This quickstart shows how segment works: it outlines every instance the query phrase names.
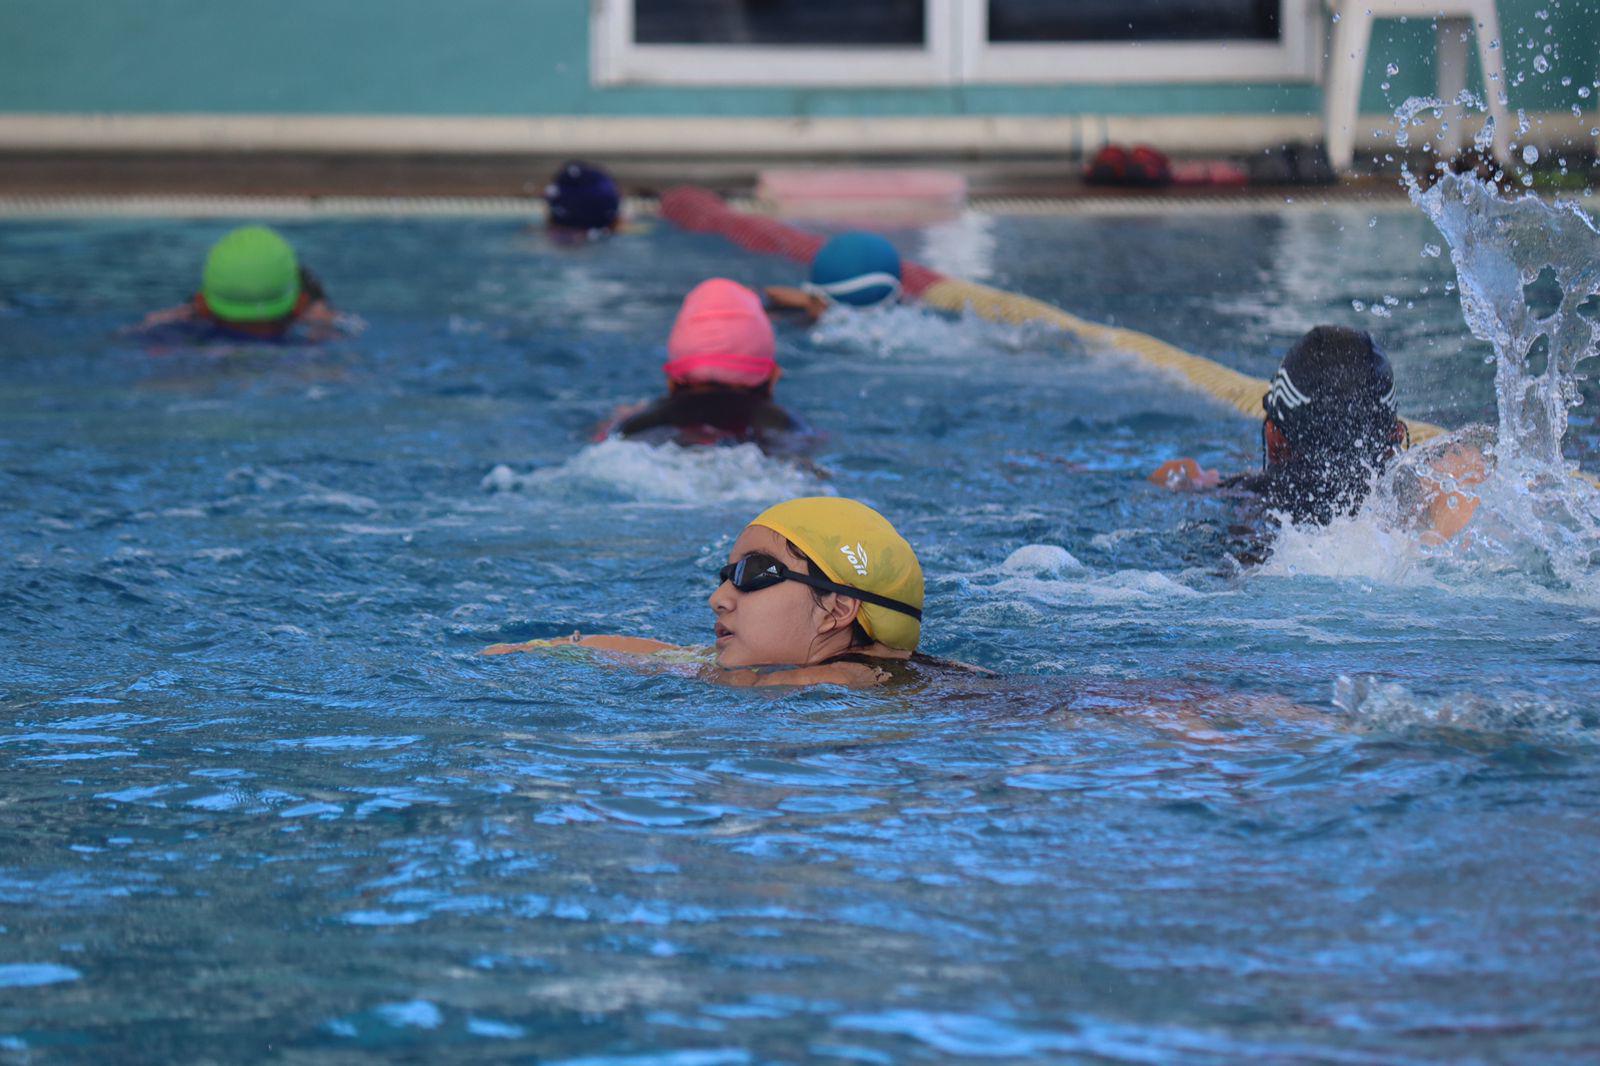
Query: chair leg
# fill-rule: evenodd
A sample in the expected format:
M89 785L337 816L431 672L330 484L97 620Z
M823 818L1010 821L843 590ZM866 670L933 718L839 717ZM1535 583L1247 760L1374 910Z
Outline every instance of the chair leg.
M1329 160L1335 171L1348 172L1353 161L1356 126L1372 23L1372 15L1359 13L1347 9L1334 26L1324 87L1324 136Z
M1495 121L1495 134L1490 153L1503 164L1509 159L1509 144L1517 134L1512 120L1508 101L1509 87L1506 81L1503 62L1500 29L1494 3L1485 4L1476 21L1475 36L1484 82L1484 93L1490 114Z
M1456 18L1439 18L1436 23L1436 55L1437 95L1445 106L1444 112L1451 125L1450 134L1441 141L1441 154L1448 157L1468 143L1467 129L1469 114L1467 108L1457 105L1457 101L1466 86L1468 51L1467 36L1474 31L1471 20Z

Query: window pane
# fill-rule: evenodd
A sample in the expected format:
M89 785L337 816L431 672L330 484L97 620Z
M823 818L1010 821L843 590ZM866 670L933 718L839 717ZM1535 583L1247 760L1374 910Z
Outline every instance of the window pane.
M643 44L837 45L896 46L923 46L925 30L924 0L635 0L635 43Z
M1142 40L1163 41L1242 39L1249 40L1277 40L1279 0L988 0L989 38L991 42L1049 42Z

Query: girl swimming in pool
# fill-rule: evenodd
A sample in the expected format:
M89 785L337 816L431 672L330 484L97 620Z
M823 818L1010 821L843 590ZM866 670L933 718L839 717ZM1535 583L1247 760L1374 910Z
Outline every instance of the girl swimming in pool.
M620 223L621 196L615 180L604 168L573 159L563 164L546 186L544 192L547 207L546 226L552 238L561 244L578 244L608 236L617 231Z
M597 430L596 440L613 434L650 443L674 443L684 446L753 443L769 454L797 457L815 444L815 436L801 420L776 403L772 392L779 377L774 330L754 292L728 279L712 278L696 286L685 298L668 341L668 360L662 368L668 380L668 393L650 403L618 411L611 422Z
M282 341L297 327L303 340L322 340L340 332L359 332L357 320L335 313L319 280L299 262L294 250L278 232L263 226L245 226L230 231L210 249L203 268L201 289L185 304L150 314L133 330L155 339L206 341L216 339Z
M1368 332L1328 324L1310 330L1286 354L1263 401L1263 470L1225 479L1188 458L1163 464L1148 480L1175 491L1223 487L1259 497L1271 510L1288 515L1293 522L1326 525L1337 517L1354 514L1364 502L1375 479L1409 444L1408 427L1397 415L1394 376L1388 359Z
M786 685L836 684L863 687L940 670L981 671L917 653L925 585L915 551L882 515L858 501L831 497L795 499L765 510L744 529L732 547L709 601L715 620L714 658L704 673L709 679L731 685ZM574 635L570 638L491 646L483 654L494 655L575 645L637 658L680 657L688 650L646 638Z
M1166 462L1149 477L1151 482L1176 492L1219 488L1257 497L1267 508L1296 522L1322 525L1357 512L1385 473L1391 473L1397 514L1426 544L1440 544L1458 535L1470 521L1478 505L1474 487L1485 482L1493 466L1491 435L1461 431L1401 462L1411 442L1407 425L1397 414L1393 373L1386 356L1368 332L1324 324L1309 331L1286 354L1263 401L1263 470L1225 478L1187 458ZM1254 541L1242 544L1241 559L1251 560L1263 547Z

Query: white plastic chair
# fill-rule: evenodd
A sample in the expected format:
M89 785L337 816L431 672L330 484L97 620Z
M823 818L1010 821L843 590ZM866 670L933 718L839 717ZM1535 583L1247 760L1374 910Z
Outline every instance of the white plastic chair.
M1477 44L1489 110L1495 124L1495 138L1491 150L1502 161L1512 127L1508 107L1500 101L1507 88L1499 45L1500 29L1494 0L1329 0L1335 19L1324 90L1324 136L1329 159L1336 171L1348 171L1353 160L1359 102L1373 22L1380 18L1410 17L1434 21L1436 32L1437 95L1450 105L1465 87L1467 68L1466 33L1472 32ZM1458 120L1453 125L1457 148L1467 142L1465 123Z

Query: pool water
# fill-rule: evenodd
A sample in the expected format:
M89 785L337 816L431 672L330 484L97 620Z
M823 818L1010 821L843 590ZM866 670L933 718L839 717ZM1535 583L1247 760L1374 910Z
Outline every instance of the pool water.
M793 283L794 267L667 227L577 250L554 248L509 220L298 221L281 227L366 332L326 345L154 350L118 329L187 295L218 222L0 222L0 1061L540 1061L708 1063L1042 1058L1084 1061L1590 1062L1600 1050L1600 709L1600 592L1568 568L1429 553L1370 523L1286 534L1264 566L1232 562L1233 504L1157 491L1143 477L1177 454L1232 472L1258 463L1258 427L1122 357L1054 333L904 309L780 332L781 399L825 434L814 472L739 449L694 452L588 439L614 407L656 393L666 333L681 295L704 276ZM1267 377L1290 341L1321 320L1370 327L1393 356L1405 412L1450 426L1495 419L1494 369L1463 323L1445 242L1419 212L1348 208L1195 217L1028 218L981 216L893 236L908 255L950 273L1027 293ZM923 649L989 667L998 678L876 690L734 691L568 657L480 657L484 645L586 630L708 643L712 575L741 526L768 502L820 491L859 497L885 512L919 550L930 583ZM1600 469L1600 431L1577 407L1566 454Z

